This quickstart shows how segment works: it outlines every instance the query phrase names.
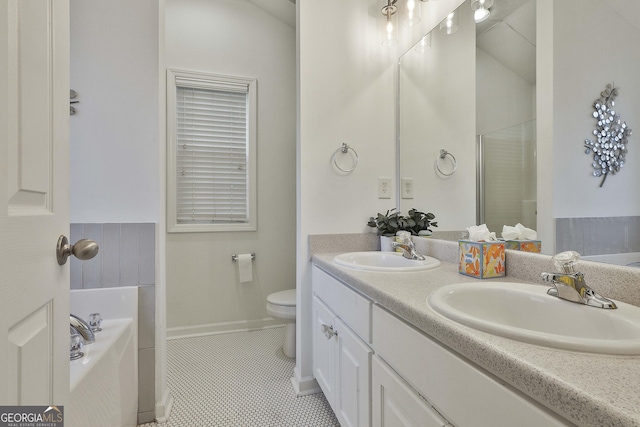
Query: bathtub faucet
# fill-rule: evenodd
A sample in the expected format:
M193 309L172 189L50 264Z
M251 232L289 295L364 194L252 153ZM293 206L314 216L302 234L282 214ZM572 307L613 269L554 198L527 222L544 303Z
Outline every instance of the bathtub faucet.
M83 338L86 344L89 344L95 342L95 338L94 333L86 322L80 318L70 313L70 326L78 332Z

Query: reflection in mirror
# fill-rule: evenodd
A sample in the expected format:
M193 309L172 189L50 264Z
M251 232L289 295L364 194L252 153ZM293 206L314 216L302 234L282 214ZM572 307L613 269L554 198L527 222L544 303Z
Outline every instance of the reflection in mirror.
M485 224L500 237L503 225L513 226L518 223L536 230L536 123L535 119L536 99L536 0L520 0L507 2L496 0L489 20L476 25L476 97L477 105L476 122L478 138L478 222Z
M476 222L476 176L475 135L486 135L521 124L536 143L524 147L523 156L537 158L536 188L531 175L522 189L521 204L525 222L535 207L537 232L543 241L542 252L549 254L569 250L579 251L585 258L607 254L606 262L633 263L625 258L612 262L613 254L633 253L633 262L640 261L640 193L636 190L640 177L640 151L630 149L624 171L608 179L615 179L615 185L603 190L592 176L593 168L585 159L583 144L593 126L593 97L608 83L614 83L621 93L615 108L630 116L625 118L633 129L639 121L640 97L623 95L640 93L639 65L640 13L637 0L572 0L519 2L515 0L495 0L489 20L477 26L463 12L471 8L468 0L460 6L460 30L444 39L438 25L432 32L431 47L424 48L422 57L413 48L401 57L399 71L398 178L414 178L413 199L399 198L398 207L404 212L413 207L436 214L440 230L460 230ZM458 161L458 170L450 177L438 176L434 165L441 148L451 152ZM521 78L521 90L492 78L493 69L479 63L509 70ZM535 62L524 59L509 60L491 46L492 39L507 52L535 58ZM503 35L510 32L521 39L520 49ZM515 98L528 101L517 104L510 102ZM536 27L553 30L535 32ZM495 116L496 110L508 116Z
M413 199L400 190L400 211L406 211L413 207L433 212L439 220L439 230L461 230L480 221L488 223L490 229L500 235L503 225L514 225L519 222L530 228L536 228L535 119L536 104L535 45L535 0L496 0L491 10L491 17L479 24L474 23L470 2L464 2L456 11L458 30L450 34L441 30L446 20L428 34L429 46L424 48L423 40L401 57L399 71L399 143L400 177L414 180ZM456 172L449 177L434 167L441 149L451 152L459 164ZM476 164L476 135L485 135L484 163ZM484 188L476 189L476 173L484 171ZM484 194L484 210L476 208L477 194Z
M420 42L401 57L399 68L399 167L400 178L413 179L413 194L400 193L399 211L406 212L412 208L435 214L439 225L437 231L462 230L476 222L475 200L475 77L475 25L473 21L473 13L467 0L456 10L454 17L448 17L431 31L424 44ZM445 176L437 172L436 163L443 148L456 158L457 170L450 176ZM445 172L451 172L452 166L443 161ZM458 29L452 32L454 21ZM447 26L447 20L453 23Z
M517 222L531 229L536 229L536 197L535 162L536 120L502 129L479 137L480 148L483 152L479 159L478 166L481 189L479 199L479 223L486 223L488 228L495 231L499 236L504 225L514 226Z

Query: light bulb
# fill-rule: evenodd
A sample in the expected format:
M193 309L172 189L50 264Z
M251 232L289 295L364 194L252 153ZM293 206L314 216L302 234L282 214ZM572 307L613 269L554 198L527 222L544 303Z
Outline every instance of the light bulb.
M480 23L485 21L485 20L489 18L490 14L490 10L483 8L485 7L479 7L474 13L474 20L476 23Z
M397 26L394 22L397 10L397 8L395 5L395 0L386 0L381 10L385 20L381 20L381 29L382 46L392 46L397 44Z
M407 0L402 2L400 8L400 22L404 25L410 27L415 25L420 22L420 3L416 0Z
M492 5L493 7L494 0L472 0L471 8L474 12L474 20L476 23L480 23L488 19L491 13L490 9Z
M443 33L447 34L451 34L455 33L458 29L458 18L455 12L450 13L440 25L440 29Z

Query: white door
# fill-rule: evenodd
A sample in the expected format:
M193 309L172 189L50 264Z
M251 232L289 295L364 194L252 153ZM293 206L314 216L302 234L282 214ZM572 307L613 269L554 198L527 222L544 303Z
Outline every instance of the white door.
M0 236L2 240L0 252L0 405L66 405L69 392L69 337L68 333L69 295L69 265L58 266L55 249L59 235L69 232L69 0L0 0Z
M371 400L370 389L370 379L372 350L352 331L340 319L336 319L336 329L338 333L338 353L336 414L342 425L346 427L370 427L370 404Z
M337 335L334 334L335 328L335 316L331 310L323 304L317 296L313 296L313 329L312 333L313 343L313 373L318 383L331 407L335 409L336 383Z

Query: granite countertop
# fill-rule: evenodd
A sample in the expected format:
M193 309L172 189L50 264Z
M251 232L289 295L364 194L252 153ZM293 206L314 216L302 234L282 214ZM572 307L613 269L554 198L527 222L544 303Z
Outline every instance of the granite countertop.
M433 311L426 302L428 295L443 285L465 282L481 283L482 281L459 274L456 264L443 262L439 269L427 272L379 273L352 270L335 265L332 260L336 253L314 254L312 260L315 264L430 336L563 417L580 426L640 426L640 356L614 356L566 351L533 345L485 333L454 322ZM510 277L491 281L524 282Z

